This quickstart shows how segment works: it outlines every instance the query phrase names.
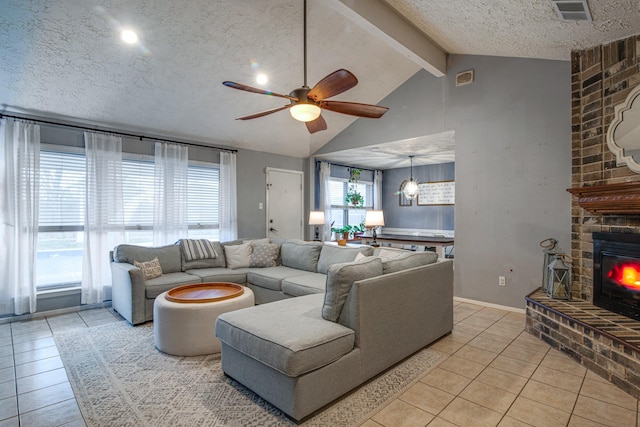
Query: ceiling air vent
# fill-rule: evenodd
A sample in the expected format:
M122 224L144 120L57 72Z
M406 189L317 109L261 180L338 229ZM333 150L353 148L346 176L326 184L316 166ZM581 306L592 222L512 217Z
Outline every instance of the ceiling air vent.
M591 21L592 19L586 0L551 0L552 3L557 14L562 20L577 21Z

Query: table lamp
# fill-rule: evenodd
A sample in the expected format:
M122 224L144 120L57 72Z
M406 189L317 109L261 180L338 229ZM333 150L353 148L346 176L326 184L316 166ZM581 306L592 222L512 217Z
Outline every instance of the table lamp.
M314 225L315 227L315 236L314 241L320 241L319 236L319 225L323 225L325 224L325 220L324 211L310 211L309 218L309 225Z
M368 210L365 215L365 227L372 229L372 234L373 240L371 246L377 247L379 245L376 240L377 236L376 231L377 226L385 226L383 211L381 210Z

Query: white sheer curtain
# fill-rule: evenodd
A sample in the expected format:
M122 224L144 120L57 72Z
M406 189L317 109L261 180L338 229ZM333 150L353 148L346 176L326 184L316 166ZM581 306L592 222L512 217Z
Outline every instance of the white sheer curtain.
M375 170L374 173L373 196L373 210L382 210L382 188L383 172L380 170Z
M237 195L236 172L236 152L220 151L220 188L219 211L219 240L223 242L237 239Z
M0 121L0 143L1 147L0 172L0 246L0 314L20 314L36 312L36 260L39 205L40 127L32 123L4 119Z
M334 220L332 217L331 202L331 197L330 174L331 170L330 163L326 162L320 162L319 180L320 182L320 201L321 205L319 209L324 210L325 216L325 224L329 224L323 228L324 241L331 241L331 225Z
M84 133L86 164L86 189L83 257L81 291L81 304L88 304L100 303L111 298L111 275L109 261L109 251L119 244L124 242L124 224L122 178L122 140L119 136L86 132Z
M186 238L188 230L187 206L188 148L184 145L155 142L155 151L154 212L153 235L153 242L155 246L175 243L179 239Z

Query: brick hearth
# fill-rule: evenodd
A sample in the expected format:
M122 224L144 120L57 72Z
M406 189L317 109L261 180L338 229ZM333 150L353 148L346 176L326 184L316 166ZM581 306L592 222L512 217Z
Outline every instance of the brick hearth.
M640 322L595 306L588 302L581 300L564 301L551 299L539 289L526 297L527 306L526 331L546 342L556 349L565 353L592 371L607 379L631 395L640 398Z

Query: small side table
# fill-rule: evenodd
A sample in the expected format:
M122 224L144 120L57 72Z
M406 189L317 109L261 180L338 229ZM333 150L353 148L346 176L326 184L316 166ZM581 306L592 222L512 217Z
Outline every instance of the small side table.
M254 294L248 287L242 287L240 295L230 297L231 291L225 296L220 293L221 285L228 285L237 292L238 284L210 283L204 283L196 285L188 285L170 290L159 295L154 302L154 344L162 352L178 356L192 356L219 353L221 345L219 340L215 336L215 323L218 316L226 312L254 306Z

